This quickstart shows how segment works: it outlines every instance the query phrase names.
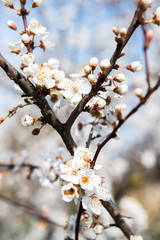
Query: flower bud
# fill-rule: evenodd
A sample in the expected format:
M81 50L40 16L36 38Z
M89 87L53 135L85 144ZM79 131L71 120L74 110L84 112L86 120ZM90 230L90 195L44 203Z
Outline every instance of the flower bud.
M121 37L124 37L127 33L127 29L125 28L121 28L119 32Z
M116 73L118 74L114 77L114 81L121 82L123 82L125 79L125 74L121 73Z
M92 57L91 59L90 57L89 64L90 66L95 69L98 64L98 58L94 57Z
M12 29L15 30L17 30L17 26L16 26L15 22L11 21L13 20L8 20L10 21L7 21L8 26Z
M84 72L88 74L90 74L92 69L89 65L86 65L84 68Z
M112 30L117 37L119 35L119 31L117 27L113 27Z
M132 71L133 72L137 72L141 70L142 68L142 64L138 61L134 61L136 62L132 62L130 65L126 66L126 69Z
M26 33L22 35L22 41L24 44L28 44L30 41L31 40L28 34L26 34Z
M120 120L122 120L122 109L121 105L116 105L115 110L117 115L117 119Z
M32 135L38 135L40 133L40 129L39 128L35 128L34 130L33 128Z
M135 91L136 96L140 98L141 98L143 93L141 88L136 88Z
M96 80L96 78L94 74L89 74L88 77L87 77L90 82L95 82Z
M34 116L28 115L24 115L21 119L21 124L24 126L28 127L34 124L35 121Z
M102 61L101 59L100 66L101 70L103 71L111 66L110 63L109 59L103 59Z
M116 94L117 93L121 95L125 95L126 94L128 90L128 86L124 84L122 84L118 86L113 90Z
M4 120L4 118L2 117L0 117L0 125Z

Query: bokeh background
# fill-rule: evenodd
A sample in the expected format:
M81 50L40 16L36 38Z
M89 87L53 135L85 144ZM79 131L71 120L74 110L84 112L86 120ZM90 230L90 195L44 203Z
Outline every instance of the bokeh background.
M108 143L99 156L98 163L103 164L102 176L106 177L106 184L111 191L118 206L123 214L135 218L125 220L136 229L137 233L142 234L146 240L160 240L160 218L159 214L160 208L160 96L158 90L150 99L148 103L144 106L133 116L128 120L118 133L119 140L112 140ZM51 56L60 60L60 68L65 71L66 75L75 72L75 68L82 66L89 61L90 57L96 56L100 59L111 57L116 45L112 28L115 26L119 28L129 26L136 7L133 0L66 0L45 0L39 8L33 9L29 15L28 20L34 16L42 25L46 26L52 38L56 45L52 51L35 50L36 59L39 64L47 61ZM11 118L6 119L0 127L0 163L9 163L16 154L26 151L27 155L25 162L40 165L43 156L56 151L60 147L64 147L59 135L49 126L45 126L37 137L32 135L32 128L24 128L19 121L24 114L32 114L40 118L40 111L34 106L28 107L18 110L16 115ZM4 172L5 168L0 168L0 193L13 199L41 210L47 207L48 215L59 224L64 225L69 215L76 213L77 209L72 203L68 204L62 201L60 189L45 188L40 185L37 170L33 173L30 180L27 179L28 174L27 170L10 171ZM51 225L43 226L38 219L25 213L22 209L11 206L0 199L0 239L25 240L36 239L41 240L64 239L65 233L64 229ZM8 42L20 40L17 32L8 28L6 23L9 19L15 21L19 29L23 29L21 18L17 16L13 10L6 8L0 1L0 25L1 39L0 50L3 56L19 70L20 57L8 52ZM0 116L8 115L8 110L23 102L19 93L14 89L14 85L6 76L0 68ZM154 31L154 37L149 48L148 55L152 86L157 81L160 70L160 27L149 24L146 29ZM137 60L144 65L142 28L138 28L125 48L126 55L118 61L125 66ZM126 72L126 81L130 89L123 100L128 107L123 111L125 115L138 101L134 93L134 88L141 87L145 93L146 88L145 73L144 67L142 71L134 74ZM103 235L97 239L120 240L125 238L118 229L112 228L104 231ZM151 9L147 10L146 18L150 20L160 1L155 0ZM113 222L104 209L101 217L106 225ZM67 118L69 110L59 112L60 119ZM95 238L95 233L87 231L85 234L91 239ZM86 137L78 141L85 147ZM94 152L97 142L91 145L90 149ZM31 7L32 1L27 0L27 7ZM19 1L16 1L17 7Z

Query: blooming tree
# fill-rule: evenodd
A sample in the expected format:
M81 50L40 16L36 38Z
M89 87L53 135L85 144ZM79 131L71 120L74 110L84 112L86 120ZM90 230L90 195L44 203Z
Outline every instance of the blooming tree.
M151 6L153 0L136 0L137 7L133 19L128 28L129 29L113 27L113 33L115 36L116 48L111 58L106 58L99 61L97 57L92 57L81 67L76 72L66 76L65 72L60 69L60 63L58 59L54 58L49 58L43 63L38 63L38 59L36 59L35 49L39 48L44 51L52 49L55 45L50 38L47 28L40 24L37 19L28 17L33 8L41 6L42 0L34 0L30 8L26 8L26 0L20 0L20 9L17 9L15 1L9 0L2 0L5 6L16 12L22 19L24 26L24 30L18 29L16 23L11 20L7 22L8 26L19 34L19 40L16 42L10 42L8 46L10 51L15 54L21 59L20 70L16 70L0 53L0 65L10 79L14 81L25 103L17 106L10 110L8 114L4 117L0 117L0 123L2 123L15 114L19 108L22 108L28 105L35 105L40 109L41 115L37 120L32 114L25 114L21 119L21 124L26 127L35 126L31 134L38 135L43 127L47 124L51 125L59 134L66 148L57 150L52 157L44 157L41 166L30 164L25 164L26 152L22 152L16 159L16 162L6 167L16 170L21 167L27 167L30 171L29 178L35 169L39 169L39 181L42 186L52 188L59 187L62 195L62 199L66 202L74 201L79 207L78 214L70 216L65 227L66 231L65 239L79 239L80 234L85 234L85 229L93 229L96 236L102 234L104 230L113 226L118 228L123 232L127 239L134 240L140 240L143 238L135 233L133 229L127 224L123 215L121 215L114 201L114 197L111 193L104 185L104 179L98 173L102 166L97 164L99 154L103 147L112 139L117 137L118 131L125 122L142 106L147 102L150 97L160 86L160 74L154 86L151 85L147 54L148 48L153 36L146 29L146 24L153 24L160 25L160 7L157 8L152 19L150 20L145 19L145 13ZM124 101L123 97L128 91L128 87L125 81L128 71L133 73L141 71L142 65L137 59L125 66L120 66L118 60L125 55L123 50L135 31L141 25L145 39L144 48L147 90L146 93L140 88L135 89L135 95L139 98L139 102L125 117L123 113ZM102 222L98 220L102 212L102 208L105 208L114 220L114 224L107 226ZM58 112L62 111L67 105L71 110L69 116L65 122L57 118ZM87 127L89 130L87 140L80 145L76 143L74 133L79 137L85 133ZM47 222L57 224L43 214L32 211L32 214L37 215ZM96 142L96 147L94 153L89 150L90 145ZM82 114L87 116L80 121L74 124ZM14 203L6 197L0 197L5 200ZM126 75L121 71L122 69L126 71ZM37 123L41 127L35 127Z

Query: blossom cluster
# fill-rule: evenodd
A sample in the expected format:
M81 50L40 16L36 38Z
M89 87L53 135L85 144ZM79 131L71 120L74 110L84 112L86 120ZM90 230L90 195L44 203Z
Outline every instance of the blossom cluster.
M71 202L74 198L75 203L77 203L79 199L82 203L83 209L87 210L87 209L91 210L94 214L100 215L101 213L101 206L102 208L101 200L106 201L110 200L111 199L111 195L107 189L102 186L103 180L103 178L97 175L97 170L101 168L101 166L97 165L95 165L94 169L91 169L91 163L93 159L93 155L92 154L89 150L88 148L80 147L78 147L75 151L74 155L72 159L67 161L66 162L65 164L61 164L60 167L62 173L60 176L62 180L62 184L63 186L61 191L62 193L62 199L67 202Z

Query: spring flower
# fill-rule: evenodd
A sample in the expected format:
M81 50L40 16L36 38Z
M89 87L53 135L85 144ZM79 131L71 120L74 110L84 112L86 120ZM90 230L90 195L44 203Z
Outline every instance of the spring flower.
M27 66L35 61L35 56L31 53L27 53L29 54L24 54L21 59L22 60L22 64L25 66Z
M22 51L21 50L24 46L24 45L21 40L20 41L13 43L15 42L10 42L8 45L10 52L18 54Z
M137 72L141 70L142 68L142 64L138 61L134 61L136 62L132 62L130 65L126 66L126 69L132 71L133 72Z
M49 64L50 62L51 64L50 66L48 63L42 64L44 65L39 65L37 68L38 72L37 72L33 75L33 79L36 84L40 86L44 86L49 89L54 87L55 85L55 80L60 81L58 80L62 79L60 78L65 76L63 71L58 71L58 69L54 69L53 59L49 59ZM60 79L57 78L59 77Z
M41 42L40 47L44 49L42 50L52 50L55 45L55 43L49 39L49 35L48 34L44 36L40 42Z
M28 66L29 67L24 67L23 70L24 75L27 77L34 77L32 76L38 74L39 70L38 72L38 64L33 63L29 63ZM21 67L23 67L22 65Z
M27 30L30 31L36 35L44 34L48 33L45 31L47 30L46 27L45 27L38 23L38 21L36 19L32 18L29 23Z
M110 63L109 59L103 59L102 61L101 59L100 66L100 67L102 71L110 67Z
M27 127L33 125L35 121L34 116L28 115L24 115L21 119L21 123L22 125Z
M71 79L63 78L59 86L60 90L61 88L60 92L63 96L69 99L71 103L77 103L82 99L82 95L85 94L89 93L91 89L91 86L87 79Z
M97 174L96 176L93 170L82 170L82 172L80 174L80 184L81 188L85 190L92 191L97 184L98 186L101 182L101 176L100 178Z
M15 22L11 21L13 20L8 20L10 21L7 21L8 26L12 29L15 30L17 30L17 26L16 26Z
M89 192L88 191L88 195L84 196L82 200L82 205L85 210L89 209L95 214L100 215L101 213L102 204L101 204L100 200L107 201L109 201L111 198L111 196L107 189L104 188L100 186L97 186L95 191Z
M72 201L74 197L78 198L79 196L78 191L77 193L77 188L71 183L67 183L69 184L64 185L61 190L62 195L62 199L67 202L68 202Z
M48 66L49 64L52 69L54 68L58 68L59 66L59 60L58 60L54 58L49 58L48 62Z

